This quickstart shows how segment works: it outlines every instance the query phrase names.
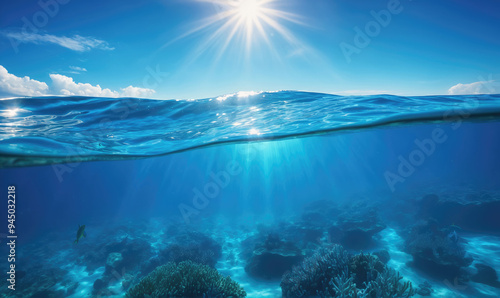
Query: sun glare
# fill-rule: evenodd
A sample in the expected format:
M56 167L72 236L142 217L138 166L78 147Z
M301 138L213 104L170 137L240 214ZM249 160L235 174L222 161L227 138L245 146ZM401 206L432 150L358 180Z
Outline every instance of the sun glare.
M15 109L11 109L7 110L5 114L6 114L7 117L13 117L17 115L18 110L16 107Z
M295 47L299 47L300 44L290 31L285 27L284 22L301 24L295 14L278 9L280 3L284 3L287 0L194 0L198 2L210 3L215 10L214 14L202 20L195 26L184 34L173 41L186 37L195 33L202 32L206 33L207 37L199 46L195 53L195 58L209 48L217 48L218 56L216 59L221 57L228 47L238 50L243 49L248 56L253 45L258 41L262 41L276 54L275 48L277 39L281 39Z
M259 15L261 12L262 3L260 1L256 0L242 0L237 2L237 9L240 16L241 17L247 20L254 20L259 17Z

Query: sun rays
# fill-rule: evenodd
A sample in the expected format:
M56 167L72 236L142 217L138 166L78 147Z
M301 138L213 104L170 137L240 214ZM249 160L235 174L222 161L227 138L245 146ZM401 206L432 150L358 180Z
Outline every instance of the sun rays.
M229 48L244 53L244 57L249 57L256 43L264 42L267 46L269 51L278 56L275 43L284 41L292 50L296 50L300 45L300 43L285 25L294 23L301 24L297 15L281 10L277 8L278 4L283 3L285 0L193 0L197 2L212 4L212 9L215 8L215 13L191 26L193 27L174 41L196 34L201 34L205 35L194 54L195 58L208 50L213 50L216 54L215 60L218 60Z

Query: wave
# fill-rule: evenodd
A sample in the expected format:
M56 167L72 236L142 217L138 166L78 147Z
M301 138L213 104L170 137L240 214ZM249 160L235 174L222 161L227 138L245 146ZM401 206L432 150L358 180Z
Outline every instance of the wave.
M433 121L446 122L461 119L484 119L496 120L500 118L500 95L434 96L405 97L390 95L356 96L342 96L319 93L288 91L252 93L244 92L219 97L194 100L159 100L127 98L62 97L15 98L0 101L0 167L29 166L65 162L138 158L157 156L226 143L271 140L377 127Z

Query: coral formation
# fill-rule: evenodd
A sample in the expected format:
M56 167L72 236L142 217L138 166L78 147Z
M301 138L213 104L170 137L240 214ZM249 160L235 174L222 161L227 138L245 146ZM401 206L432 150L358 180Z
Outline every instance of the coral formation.
M385 229L386 225L379 220L377 208L367 206L363 201L349 206L345 206L345 210L338 217L334 225L332 225L328 231L329 236L331 243L341 243L344 247L352 249L367 249L372 245L373 236Z
M450 225L455 224L467 230L483 233L497 232L500 228L500 222L498 219L498 211L500 208L500 198L493 196L486 193L478 192L480 193L466 193L448 198L442 196L440 197L434 194L427 195L418 201L418 211L417 218L424 219L432 218L436 220L442 225Z
M381 262L377 256L372 255L368 254L361 253L350 257L348 268L350 273L353 274L353 281L357 286L359 288L365 288L366 284L370 281L375 279L378 275L380 273L385 271L385 265Z
M382 263L386 264L390 261L391 257L388 251L386 250L381 250L371 253L376 256L377 256Z
M209 247L205 248L201 245L189 246L176 244L172 244L164 250L161 251L160 256L167 262L173 262L177 263L189 260L198 263L214 267L220 254L220 248L217 250L210 249Z
M279 279L286 271L291 269L293 265L297 264L302 261L303 257L304 257L300 249L296 247L293 243L282 241L277 234L269 234L264 243L256 246L251 257L249 259L245 268L246 272L253 277L270 280L275 279Z
M117 252L114 252L109 254L106 262L106 266L108 269L108 267L113 269L117 271L121 271L122 268L123 258L122 254Z
M431 295L433 291L432 287L430 283L426 281L425 283L419 284L418 288L417 293L418 294L422 296L431 296Z
M77 262L82 265L86 266L90 274L96 269L108 263L107 269L119 269L120 272L123 267L128 271L135 271L138 266L152 255L151 245L145 239L139 238L133 238L126 236L120 239L115 239L106 243L101 246L95 245L91 247L87 242L83 245L79 245L78 250L80 252L80 256ZM115 260L117 262L113 264L121 268L115 268L108 265ZM121 254L121 261L118 261L118 254Z
M171 262L157 268L127 292L127 297L223 297L245 297L246 293L240 285L229 277L223 277L217 270L205 265L197 264L190 261L185 261L178 264Z
M281 284L283 297L308 297L312 296L319 297L411 297L416 293L410 282L401 282L402 278L399 273L380 262L376 256L367 254L350 255L339 244L334 246L321 248L311 257L306 259L298 266L284 275Z
M383 298L396 297L410 297L416 294L416 291L414 290L410 281L402 282L400 281L404 278L398 272L391 268L386 268L386 270L378 275L376 279L368 283L366 289L357 297L363 297L362 294L366 297L379 297Z
M189 231L175 231L176 234L171 240L169 244L159 251L158 255L153 256L143 263L140 268L140 276L145 276L154 270L158 266L171 262L177 263L185 261L191 261L195 263L206 265L214 267L218 260L222 255L222 249L221 245L211 238L199 232Z
M198 263L214 267L217 261L222 256L222 246L211 238L199 232L186 232L176 236L173 243L160 252L160 258L163 258L163 262L176 262L176 263L189 260Z
M438 228L436 223L429 221L430 222L421 223L414 226L406 239L406 249L413 257L413 266L439 278L445 278L451 280L464 278L464 273L461 268L469 266L472 262L472 258L468 256L461 242L461 238L455 232L452 238L449 233Z

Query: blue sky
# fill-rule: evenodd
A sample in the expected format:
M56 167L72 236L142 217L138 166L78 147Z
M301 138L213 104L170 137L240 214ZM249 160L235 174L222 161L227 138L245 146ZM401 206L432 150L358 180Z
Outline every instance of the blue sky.
M229 0L99 1L53 0L27 1L1 1L0 6L0 96L66 95L123 96L162 98L204 98L241 91L301 90L343 94L363 94L386 93L408 95L489 93L500 93L500 1L490 0L467 1L463 0L379 0L375 1L353 0Z

